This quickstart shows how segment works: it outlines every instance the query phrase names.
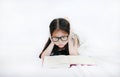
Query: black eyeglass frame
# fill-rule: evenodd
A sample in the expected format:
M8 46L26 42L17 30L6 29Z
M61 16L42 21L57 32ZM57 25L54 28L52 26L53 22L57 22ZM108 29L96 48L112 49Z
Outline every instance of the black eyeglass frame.
M67 41L68 40L68 36L62 36L60 37L51 37L53 42L58 42L59 40L63 41ZM62 39L63 37L67 37L67 39L65 40ZM57 38L57 40L56 41L52 39Z

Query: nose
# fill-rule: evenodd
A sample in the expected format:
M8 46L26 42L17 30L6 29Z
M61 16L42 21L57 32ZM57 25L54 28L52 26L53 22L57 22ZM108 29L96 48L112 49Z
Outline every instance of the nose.
M61 38L58 42L58 43L62 43L62 42Z

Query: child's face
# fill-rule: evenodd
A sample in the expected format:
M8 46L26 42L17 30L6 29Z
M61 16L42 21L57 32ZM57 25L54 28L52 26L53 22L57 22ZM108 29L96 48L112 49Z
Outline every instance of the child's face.
M67 44L68 40L68 33L64 31L60 30L55 30L52 35L52 40L56 46L57 45L59 48L62 48Z

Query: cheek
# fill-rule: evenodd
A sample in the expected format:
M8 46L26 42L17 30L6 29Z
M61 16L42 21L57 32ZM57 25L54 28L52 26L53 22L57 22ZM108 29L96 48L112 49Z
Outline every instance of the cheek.
M63 43L65 44L63 45L65 45L69 42L67 41Z
M56 42L53 43L56 45L58 45L58 43Z

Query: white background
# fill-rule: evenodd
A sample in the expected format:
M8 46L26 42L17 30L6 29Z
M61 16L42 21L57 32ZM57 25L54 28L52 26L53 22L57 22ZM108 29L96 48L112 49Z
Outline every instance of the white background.
M0 73L1 75L7 73L7 71L11 71L16 69L12 67L17 67L17 69L21 69L24 67L29 66L29 65L39 63L39 59L38 57L47 40L49 36L49 25L51 21L55 18L63 17L68 18L71 24L71 26L74 32L76 32L79 36L81 42L80 53L85 55L96 56L102 57L103 56L109 57L110 60L114 60L116 62L120 55L120 1L118 0L1 0L0 3Z

